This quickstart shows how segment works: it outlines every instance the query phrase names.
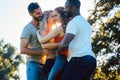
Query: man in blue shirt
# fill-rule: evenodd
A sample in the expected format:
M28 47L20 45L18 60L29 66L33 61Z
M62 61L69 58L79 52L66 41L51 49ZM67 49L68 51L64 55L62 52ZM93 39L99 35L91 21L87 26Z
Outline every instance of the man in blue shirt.
M24 27L21 35L20 50L21 54L26 54L27 56L27 66L26 64L27 68L26 66L27 70L26 72L27 74L27 80L47 80L42 70L46 60L47 50L43 49L42 49L41 45L38 40L37 37L36 31L37 32L39 28L39 22L41 21L42 17L42 11L38 3L31 2L28 6L28 11L30 15L32 18L32 20Z

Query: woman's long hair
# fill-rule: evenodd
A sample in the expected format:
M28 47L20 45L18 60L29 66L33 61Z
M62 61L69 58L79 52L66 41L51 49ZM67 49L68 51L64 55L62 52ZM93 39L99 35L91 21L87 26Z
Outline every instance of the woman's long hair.
M47 21L48 17L51 12L54 12L52 10L48 10L43 12L43 17L41 21L40 20L39 28L40 30L44 30L46 27L48 22Z
M64 10L64 7L58 7L53 10L57 11L60 15L61 17L63 24L62 22L62 26L63 28L65 32L68 21L67 16Z

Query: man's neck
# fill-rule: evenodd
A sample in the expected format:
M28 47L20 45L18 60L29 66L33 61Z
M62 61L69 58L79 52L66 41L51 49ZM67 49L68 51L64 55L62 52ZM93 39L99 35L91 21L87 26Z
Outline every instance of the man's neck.
M39 21L33 20L31 22L34 26L35 28L39 29Z
M80 15L79 11L78 13L76 13L72 16L74 17Z

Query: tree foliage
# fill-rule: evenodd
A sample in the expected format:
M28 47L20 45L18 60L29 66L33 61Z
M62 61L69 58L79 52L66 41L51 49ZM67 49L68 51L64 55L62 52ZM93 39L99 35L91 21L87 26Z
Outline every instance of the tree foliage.
M93 33L92 37L92 41L93 49L94 53L96 53L97 58L101 58L100 60L98 59L98 66L95 74L94 75L93 79L96 80L116 80L120 79L120 0L95 0L95 8L92 13L88 18L89 23L92 25Z
M17 49L8 43L6 43L2 40L0 40L0 80L11 80L9 79L15 80L19 80L18 66L22 63L24 62L22 57L20 56L21 55L15 52L16 50Z

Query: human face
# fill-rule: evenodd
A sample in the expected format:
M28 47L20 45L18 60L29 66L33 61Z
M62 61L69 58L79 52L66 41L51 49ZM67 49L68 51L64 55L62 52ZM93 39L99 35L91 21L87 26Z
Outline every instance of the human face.
M39 9L35 9L33 13L31 13L31 17L32 16L34 20L39 21L43 20L42 19L42 11L40 7Z
M68 18L71 17L72 17L72 10L71 9L72 7L69 1L66 1L65 6L65 11Z
M62 21L60 14L56 11L54 11L54 16L55 22L59 23L63 22Z
M50 12L48 15L47 21L50 22L54 22L54 12Z

